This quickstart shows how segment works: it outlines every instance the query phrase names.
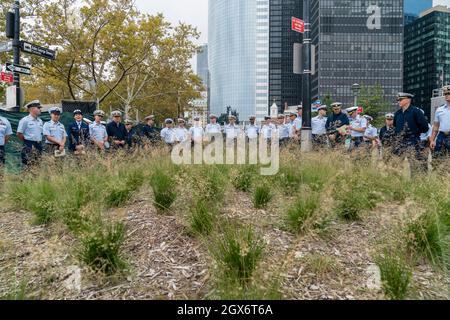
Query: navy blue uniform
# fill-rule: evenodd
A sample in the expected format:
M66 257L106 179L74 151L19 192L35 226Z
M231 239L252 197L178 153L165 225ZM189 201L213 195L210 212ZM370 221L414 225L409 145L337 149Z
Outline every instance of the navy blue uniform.
M350 125L350 122L348 116L341 112L342 113L337 114L337 115L333 113L332 115L328 117L325 127L329 135L330 134L336 133L337 129L341 128L341 127L346 125Z
M130 149L132 148L140 145L140 137L137 132L133 127L130 131L127 131L126 139L125 139L128 149Z
M393 146L394 141L396 133L395 130L395 128L388 128L387 126L383 126L385 127L381 128L379 136L381 142L384 147L389 147Z
M113 141L126 141L127 131L124 124L120 123L111 122L107 124L106 129L108 135L112 140ZM111 144L115 147L119 147L121 148L125 146L116 146L113 144Z
M339 134L337 130L342 127L350 125L350 121L347 115L341 112L342 113L336 114L332 113L332 115L328 117L325 127L326 130L328 135L336 135L336 139L334 143L330 142L332 147L334 147L336 143L341 143L343 142L343 138L341 134Z
M424 114L419 108L411 106L403 112L402 108L395 113L394 124L396 135L396 144L394 147L394 154L400 156L406 153L415 153L415 157L417 161L422 162L423 169L425 170L426 160L427 160L423 154L423 148L420 142L420 135L429 131L429 125Z
M67 133L69 141L69 149L71 152L75 152L77 146L82 145L86 147L89 143L90 139L89 128L88 124L87 124L83 122L78 123L75 121L69 125L67 129Z
M161 140L160 133L160 129L157 128L153 126L145 125L142 129L142 135L148 139L152 144L159 142Z

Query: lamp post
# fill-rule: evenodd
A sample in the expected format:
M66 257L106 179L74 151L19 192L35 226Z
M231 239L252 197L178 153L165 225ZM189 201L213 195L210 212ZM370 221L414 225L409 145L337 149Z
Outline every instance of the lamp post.
M304 60L303 61L303 124L301 138L302 142L301 147L302 152L310 152L312 149L312 139L311 116L311 76L312 72L311 53L311 39L310 34L311 34L310 11L310 0L303 0L303 18L305 26L305 31L303 37L303 47L302 45L303 52L302 56Z
M354 94L354 107L358 107L358 96L361 89L361 86L358 84L356 83L352 85L352 90Z

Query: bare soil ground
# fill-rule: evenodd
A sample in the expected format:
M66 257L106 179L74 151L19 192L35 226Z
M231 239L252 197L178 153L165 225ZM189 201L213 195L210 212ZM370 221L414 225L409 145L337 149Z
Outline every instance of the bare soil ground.
M108 278L92 273L78 262L76 255L78 243L62 225L54 224L48 227L39 227L29 224L33 216L26 212L0 212L0 296L9 293L16 282L27 282L27 296L42 299L204 299L212 289L211 275L213 262L209 256L205 244L187 233L185 218L176 212L183 203L178 203L172 215L159 215L152 204L151 196L141 192L124 208L109 212L110 217L124 222L127 232L124 252L129 264L129 273L126 277ZM374 251L380 240L399 225L408 212L407 207L414 204L389 204L380 206L359 223L348 223L333 219L325 232L298 236L283 230L282 223L283 205L274 200L272 205L266 210L254 210L249 194L237 192L227 196L226 206L221 209L221 214L253 226L264 238L266 243L265 258L259 269L267 278L280 277L282 297L286 299L385 299L379 287L368 289L370 275L367 270L374 265ZM448 276L424 263L417 266L414 273L414 297L420 299L448 299L450 284ZM82 284L77 287L77 276Z

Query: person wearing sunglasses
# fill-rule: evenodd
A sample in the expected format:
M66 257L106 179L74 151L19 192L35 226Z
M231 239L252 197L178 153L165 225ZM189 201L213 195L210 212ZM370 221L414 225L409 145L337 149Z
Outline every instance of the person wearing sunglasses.
M394 117L394 125L398 141L396 141L396 145L394 149L394 154L401 157L408 156L411 165L412 173L423 172L427 172L427 160L424 156L423 148L420 142L420 135L429 131L429 125L423 112L418 108L412 105L412 101L414 95L407 93L399 93L397 97L399 108Z
M122 122L122 112L118 111L112 111L111 115L113 119L110 123L108 123L106 127L107 133L111 140L110 142L112 147L112 149L116 150L124 148L126 144L127 131L124 124Z
M106 128L102 123L103 117L104 119L105 113L101 110L96 110L94 113L94 121L89 127L89 133L91 141L98 149L102 151L105 150L108 145L108 135L106 129Z
M350 121L347 115L342 112L342 103L338 102L332 104L333 114L328 118L325 126L330 144L333 149L337 144L342 144L345 140L346 133L345 130L340 130L342 127L350 125Z

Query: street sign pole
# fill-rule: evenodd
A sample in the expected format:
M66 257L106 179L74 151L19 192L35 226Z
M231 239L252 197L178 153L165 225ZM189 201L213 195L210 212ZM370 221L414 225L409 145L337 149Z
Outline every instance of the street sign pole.
M20 38L20 0L15 0L14 8L15 10L14 33L13 48L14 60L14 64L20 65L20 53L21 49ZM16 110L19 111L21 106L20 83L20 77L19 73L14 73L14 84L16 87Z
M303 18L305 26L305 30L303 40L303 47L302 45L303 53L302 55L303 59L303 104L303 116L302 139L301 150L304 152L310 152L312 149L312 139L311 116L311 75L312 71L311 60L311 34L310 11L310 0L303 0Z

